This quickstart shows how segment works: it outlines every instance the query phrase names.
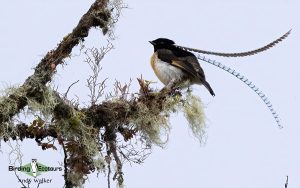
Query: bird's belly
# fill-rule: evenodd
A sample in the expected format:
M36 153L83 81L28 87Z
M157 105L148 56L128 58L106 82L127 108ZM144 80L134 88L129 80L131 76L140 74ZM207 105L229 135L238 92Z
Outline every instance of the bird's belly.
M151 62L153 68L156 75L159 79L164 85L168 85L171 80L176 82L180 82L183 79L184 75L183 71L180 69L174 66L173 66L166 62L162 61L157 58L155 58L154 62Z

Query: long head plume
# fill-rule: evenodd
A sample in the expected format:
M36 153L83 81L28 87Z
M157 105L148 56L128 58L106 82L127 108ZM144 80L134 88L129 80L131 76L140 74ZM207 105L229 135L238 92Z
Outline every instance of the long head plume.
M254 83L244 76L238 72L231 68L222 64L221 63L214 60L211 60L202 56L200 56L199 54L196 56L198 59L213 65L229 73L237 78L247 85L249 87L258 95L268 108L272 114L272 115L276 122L279 128L283 128L282 127L279 116L273 107L273 106L271 102L267 97Z
M254 55L267 50L273 47L277 44L283 40L288 37L288 36L291 32L291 30L290 30L287 32L279 38L268 44L260 48L253 50L244 52L236 53L228 53L216 52L201 50L196 49L182 46L176 45L177 47L188 51L191 51L203 54L213 55L227 57L241 57Z

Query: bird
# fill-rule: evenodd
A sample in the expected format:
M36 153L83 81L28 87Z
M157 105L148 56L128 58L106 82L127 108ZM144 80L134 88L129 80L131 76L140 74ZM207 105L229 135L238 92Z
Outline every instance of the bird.
M175 86L183 87L188 87L194 84L204 85L211 95L215 97L215 94L209 83L206 80L205 74L198 61L198 60L194 54L188 51L183 49L176 46L174 41L166 38L159 38L149 42L153 45L154 49L154 53L151 57L151 66L159 80L164 84L167 89L173 88Z

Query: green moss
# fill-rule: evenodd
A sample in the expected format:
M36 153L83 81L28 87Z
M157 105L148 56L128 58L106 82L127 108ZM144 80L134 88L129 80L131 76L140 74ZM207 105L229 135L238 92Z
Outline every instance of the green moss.
M90 160L98 171L100 171L104 169L105 165L105 163L101 155L99 148L100 148L98 134L99 136L99 130L90 126L83 124L83 120L85 117L83 113L74 111L72 114L73 114L70 118L66 119L62 119L58 121L57 122L58 131L67 139L65 140L76 140L77 143L78 141L78 146L82 149L82 153Z
M17 136L17 130L12 122L4 122L6 123L2 123L0 127L0 140L6 140L6 139L14 137L16 134Z
M93 165L94 165L98 172L104 172L105 170L106 163L104 159L101 155L97 155L99 156L94 157L93 161Z
M70 172L68 175L67 179L69 180L67 181L73 182L71 183L75 186L73 187L82 187L82 186L84 183L86 177L83 177L83 174L76 173L74 172Z
M138 108L136 114L130 119L130 123L135 125L137 128L148 141L162 147L166 144L168 140L168 136L170 129L170 125L169 121L170 113L176 112L181 105L181 99L180 95L170 96L162 99L158 97L162 94L156 93L158 94L154 94L154 100L148 103L144 101L145 102L139 102L137 105Z
M205 117L202 104L200 98L195 96L188 92L183 95L179 94L168 96L162 100L157 98L149 103L142 102L138 103L138 109L136 114L130 119L130 123L134 124L137 128L148 141L157 145L162 146L166 144L170 128L169 118L171 113L175 113L181 111L185 114L184 115L188 122L189 127L193 133L193 134L202 144L205 140L205 132L206 128L205 121ZM158 93L156 97L159 95Z
M21 101L19 100L23 100L27 102L28 107L25 111L26 114L38 115L44 119L46 119L52 116L53 110L55 106L57 103L55 94L53 90L47 87L46 87L41 91L39 91L39 99L42 100L38 102L34 99L28 96L26 92L26 88L22 87L11 86L2 91L1 90L0 105L0 113L3 117L8 118L12 114L17 113L19 109L18 106L19 105Z
M205 140L205 132L206 128L205 119L205 115L203 109L202 103L199 97L197 97L188 92L186 98L186 100L182 108L184 113L184 115L188 122L189 126L195 137L199 139L200 143L203 143Z
M81 132L82 136L80 138L80 143L83 147L86 155L89 159L94 159L94 157L100 154L99 148L100 148L97 137L98 137L98 132L93 128L83 125L85 126L81 126ZM95 162L98 162L96 161L92 160Z
M142 133L145 137L149 139L149 141L157 145L162 146L167 142L167 139L163 140L161 137L168 134L170 128L169 127L169 120L168 116L165 115L165 113L161 113L158 108L152 107L154 108L150 108L143 103L139 103L138 106L138 110L134 117L130 119L130 123L134 124Z
M125 186L123 181L120 185L119 181L117 184L117 188L124 188Z
M1 94L0 101L0 112L1 116L5 119L9 119L10 115L18 111L18 102L21 102L16 99L21 99L19 98L26 100L24 97L26 93L24 89L23 88L19 88L16 86L10 86L4 90L0 91L0 96Z
M40 116L45 119L50 119L48 118L52 117L53 111L58 102L55 95L56 95L53 90L47 87L45 87L45 88L41 93L42 97L42 101L41 103L34 100L30 98L26 99L28 100L28 108L30 112L30 113L39 115Z

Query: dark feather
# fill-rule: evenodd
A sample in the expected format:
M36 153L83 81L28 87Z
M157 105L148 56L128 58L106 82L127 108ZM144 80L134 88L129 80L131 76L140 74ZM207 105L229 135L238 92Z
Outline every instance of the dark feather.
M288 32L283 35L279 38L264 46L260 48L253 50L244 52L236 53L229 53L217 52L202 50L200 50L192 48L181 46L176 45L176 47L177 47L183 50L187 50L199 53L213 55L227 57L241 57L254 55L267 50L273 47L277 44L283 40L288 37L288 36L291 32L291 30L288 31Z
M157 49L158 58L163 61L169 63L174 66L179 68L184 71L194 76L195 77L197 77L197 73L193 66L188 60L189 59L188 57L190 56L184 56L181 54L182 55L178 57L173 53L175 52L167 49L159 49L158 51Z

